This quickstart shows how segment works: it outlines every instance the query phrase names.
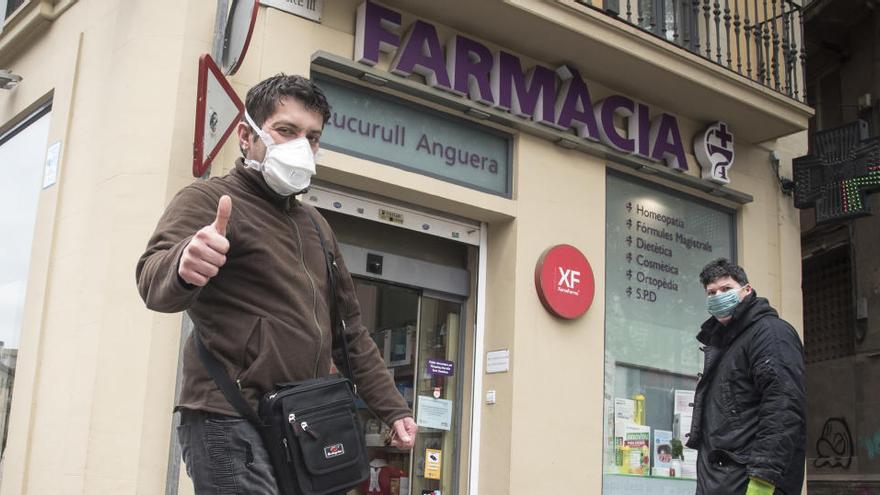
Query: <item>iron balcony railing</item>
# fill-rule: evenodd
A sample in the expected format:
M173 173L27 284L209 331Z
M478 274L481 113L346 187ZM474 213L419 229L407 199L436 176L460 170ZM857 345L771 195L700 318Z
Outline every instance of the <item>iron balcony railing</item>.
M602 10L620 20L652 34L800 102L805 102L804 64L806 57L804 46L802 7L791 0L578 0L581 4Z

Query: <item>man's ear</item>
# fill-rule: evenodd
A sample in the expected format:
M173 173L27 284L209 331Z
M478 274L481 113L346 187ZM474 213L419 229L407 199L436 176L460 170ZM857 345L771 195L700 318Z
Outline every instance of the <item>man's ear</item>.
M245 153L249 148L251 144L250 138L252 131L250 127L246 122L240 121L236 128L236 132L239 142L239 148Z

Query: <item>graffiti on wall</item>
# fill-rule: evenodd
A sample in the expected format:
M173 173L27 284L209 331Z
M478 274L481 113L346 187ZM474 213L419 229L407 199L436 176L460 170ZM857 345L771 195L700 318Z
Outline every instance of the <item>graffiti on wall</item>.
M817 440L816 447L817 457L814 461L815 468L837 468L848 469L852 463L853 451L853 443L849 428L845 418L839 417L833 417L827 419L823 427L821 437Z
M866 450L867 457L873 462L876 458L880 457L880 431L876 431L873 436L861 436L859 440L860 445Z

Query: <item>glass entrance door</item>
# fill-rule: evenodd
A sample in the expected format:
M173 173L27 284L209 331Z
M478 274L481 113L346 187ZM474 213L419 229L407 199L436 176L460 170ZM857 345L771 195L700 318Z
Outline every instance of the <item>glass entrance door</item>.
M457 367L462 349L463 300L416 288L356 277L355 281L364 324L372 336L399 391L413 410L419 429L415 447L411 452L398 449L385 445L389 430L365 408L361 412L371 466L371 476L358 492L362 494L405 495L442 495L455 493L458 480L462 386Z

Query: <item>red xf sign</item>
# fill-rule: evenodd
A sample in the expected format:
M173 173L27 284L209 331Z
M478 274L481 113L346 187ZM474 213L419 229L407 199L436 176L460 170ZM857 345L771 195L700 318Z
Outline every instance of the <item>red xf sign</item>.
M592 269L585 256L575 247L565 244L560 244L553 247L544 252L537 264L535 272L535 283L539 298L547 310L557 316L567 319L573 319L581 316L588 310L592 303L595 292L595 281Z

